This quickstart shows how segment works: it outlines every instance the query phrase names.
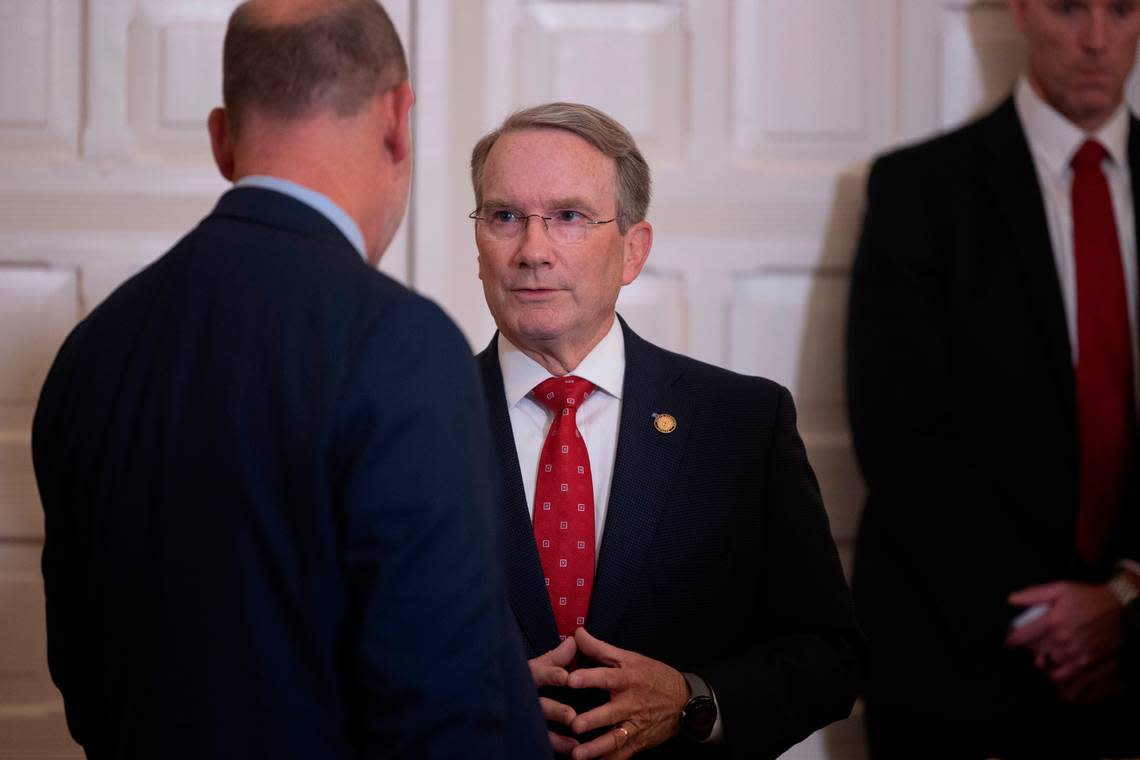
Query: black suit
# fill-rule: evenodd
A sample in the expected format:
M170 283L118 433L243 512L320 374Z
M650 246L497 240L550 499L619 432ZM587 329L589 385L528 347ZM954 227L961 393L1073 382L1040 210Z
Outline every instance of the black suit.
M715 690L723 718L727 747L685 745L679 739L662 746L654 757L773 757L818 728L848 714L860 679L863 646L815 480L796 429L794 405L788 391L767 380L739 375L663 350L640 339L623 323L626 364L618 442L604 529L586 627L597 638L705 677ZM506 403L496 341L478 356L506 493L504 502L509 596L531 658L554 648L559 642L540 567ZM653 413L669 413L677 419L676 431L663 435L653 427Z
M534 757L549 753L532 685L506 603L493 490L481 452L489 447L474 369L463 338L437 307L372 269L327 218L286 194L242 187L224 195L214 212L164 256L117 290L74 330L59 353L42 392L33 431L35 465L47 522L43 559L51 672L64 697L71 732L92 758L185 758Z
M928 717L947 723L952 740L991 751L1057 750L1056 736L1079 734L1077 724L1098 718L1097 712L1062 706L1045 676L1034 670L1026 653L1002 648L1008 625L1016 612L1005 600L1010 591L1054 580L1104 580L1116 558L1138 556L1137 501L1129 496L1103 565L1091 568L1075 551L1074 532L1078 494L1078 442L1073 367L1062 299L1035 167L1011 98L990 115L959 130L878 159L870 172L866 218L853 271L848 340L848 398L856 448L869 493L858 539L854 583L857 607L872 649L868 702L872 734L887 738ZM1132 120L1128 152L1133 180L1140 176L1140 133ZM1092 730L1111 747L1112 726Z

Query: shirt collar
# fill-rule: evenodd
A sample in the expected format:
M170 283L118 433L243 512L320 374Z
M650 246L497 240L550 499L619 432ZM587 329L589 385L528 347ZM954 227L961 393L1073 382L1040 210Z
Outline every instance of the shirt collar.
M625 367L624 336L617 317L605 336L587 355L572 372L573 375L588 380L599 389L616 398L621 399ZM533 390L536 385L552 376L545 368L518 348L500 332L497 341L497 350L502 373L508 408L514 407Z
M367 260L364 238L358 226L349 214L328 197L316 191L286 179L265 175L250 175L241 178L235 183L234 187L254 187L276 191L291 197L319 212L334 224L365 260Z
M1107 121L1094 134L1088 134L1075 125L1042 99L1029 83L1023 74L1019 79L1014 96L1015 106L1030 145L1045 163L1051 174L1060 175L1068 170L1073 156L1086 139L1094 138L1104 147L1115 165L1124 167L1127 162L1127 145L1129 125L1127 105L1122 102Z

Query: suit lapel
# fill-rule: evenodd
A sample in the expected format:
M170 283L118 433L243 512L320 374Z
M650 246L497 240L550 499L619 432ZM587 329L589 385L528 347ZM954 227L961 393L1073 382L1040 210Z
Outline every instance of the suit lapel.
M593 635L611 641L617 633L621 617L633 592L678 466L693 419L695 400L680 381L681 372L670 366L667 353L641 339L621 320L625 343L626 365L618 443L602 542L588 617L588 625ZM664 434L655 430L653 415L657 413L667 413L676 418L677 426L673 433Z
M555 621L546 590L521 477L516 448L506 403L502 375L498 360L496 335L487 348L477 356L486 399L490 425L498 456L505 532L504 540L507 565L508 593L512 609L527 643L531 657L553 649L559 642Z
M986 172L993 198L1003 216L1008 237L1014 247L1044 340L1050 377L1054 379L1060 400L1070 417L1075 420L1075 385L1067 323L1043 201L1032 157L1012 99L1008 98L985 122L985 145L990 154Z

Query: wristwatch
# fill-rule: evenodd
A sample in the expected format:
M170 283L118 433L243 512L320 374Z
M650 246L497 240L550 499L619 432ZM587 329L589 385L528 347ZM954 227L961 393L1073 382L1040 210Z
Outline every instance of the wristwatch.
M681 726L681 735L696 742L704 741L709 737L717 720L718 710L707 684L700 676L690 673L682 673L689 687L690 697L682 710L680 718Z

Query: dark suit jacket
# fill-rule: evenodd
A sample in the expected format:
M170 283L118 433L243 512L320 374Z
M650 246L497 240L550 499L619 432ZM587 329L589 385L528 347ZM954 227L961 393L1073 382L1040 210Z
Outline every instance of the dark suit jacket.
M1032 713L1041 737L1066 729L1065 714L1047 680L1032 668L1025 653L1002 648L1007 626L1017 611L1005 602L1011 590L1058 579L1103 580L1117 557L1138 555L1137 500L1130 495L1104 564L1090 568L1073 548L1078 489L1078 442L1073 368L1063 305L1041 196L1031 155L1011 98L991 114L959 130L878 159L868 182L868 207L853 272L848 333L848 397L855 445L869 491L858 540L854 582L857 607L872 649L868 704L959 716L966 730L969 720L1011 726ZM1140 130L1133 119L1128 147L1132 176L1140 178Z
M676 739L658 750L659 757L774 757L816 729L849 714L861 674L862 642L816 483L796 428L793 402L787 390L765 379L738 375L655 347L639 338L623 323L626 365L618 443L606 519L586 628L600 639L705 677L715 690L724 722L727 747L685 745ZM495 340L478 356L506 494L503 502L510 601L531 658L559 644L552 610L545 590L507 409ZM655 411L675 416L678 428L670 434L657 433L652 423Z
M51 672L64 697L71 732L92 758L183 758L534 757L549 753L533 686L508 612L499 550L501 537L483 451L489 446L475 372L465 341L437 307L370 268L333 225L315 210L275 191L243 188L226 193L213 213L164 256L113 293L67 338L44 386L33 427L34 460L47 523L43 558Z

